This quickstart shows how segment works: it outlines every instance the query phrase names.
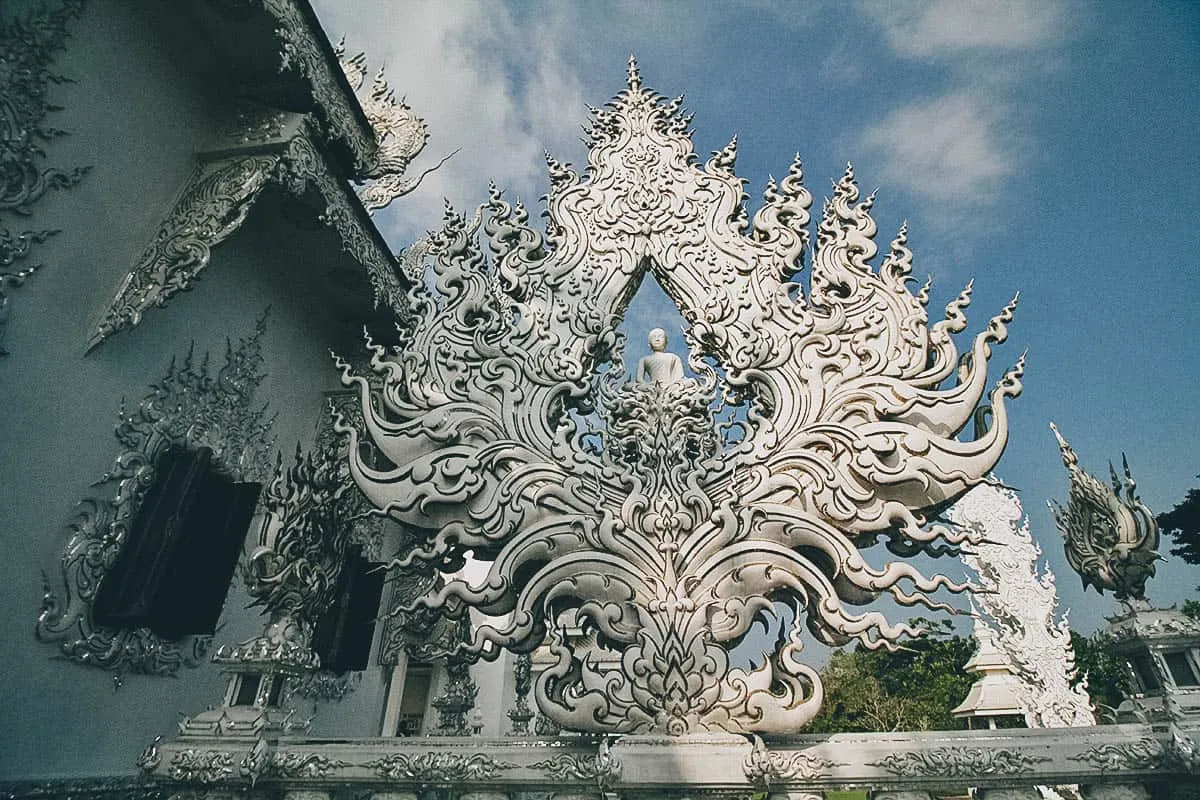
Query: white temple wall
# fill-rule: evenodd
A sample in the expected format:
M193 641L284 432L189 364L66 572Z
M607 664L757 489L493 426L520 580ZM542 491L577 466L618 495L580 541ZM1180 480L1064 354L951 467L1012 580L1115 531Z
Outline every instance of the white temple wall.
M192 168L194 151L217 132L217 102L199 79L176 63L161 25L176 11L169 4L92 1L70 28L71 36L54 69L75 82L50 86L53 104L64 107L45 121L70 133L47 144L48 166L93 166L80 185L44 195L24 228L61 230L35 250L29 261L45 265L11 294L11 314L3 344L11 354L0 359L0 389L4 410L0 472L3 556L0 560L0 676L0 779L130 773L152 733L173 734L181 713L192 714L221 699L225 680L212 663L181 670L176 678L126 674L115 692L112 672L58 658L58 645L38 642L33 632L41 601L43 570L54 582L77 508L123 448L113 434L123 397L133 410L176 357L181 363L193 341L197 359L209 352L214 375L224 362L226 340L251 336L264 309L271 308L262 344L267 375L255 399L277 412L277 446L290 456L298 441L308 447L323 406L322 392L338 387L327 349L347 340L347 323L333 319L328 286L320 283L329 269L362 270L341 252L338 238L309 216L296 222L280 213L277 202L264 196L242 229L218 248L193 290L176 295L165 308L151 309L138 327L114 335L85 357L88 335L125 274L148 244ZM377 735L383 687L380 675L365 678L342 708L324 709L328 727L346 735ZM251 609L236 577L214 645L247 638L261 629L261 617Z

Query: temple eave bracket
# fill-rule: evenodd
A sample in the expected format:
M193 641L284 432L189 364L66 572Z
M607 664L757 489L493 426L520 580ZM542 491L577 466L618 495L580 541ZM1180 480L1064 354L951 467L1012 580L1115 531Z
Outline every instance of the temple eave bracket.
M151 241L126 276L90 333L85 351L90 352L111 336L139 325L148 309L165 306L177 293L190 289L211 260L212 250L238 232L266 186L277 185L298 196L316 194L322 207L318 219L335 230L345 251L364 267L377 305L385 305L403 315L407 292L397 276L397 263L354 191L316 145L315 124L305 115L261 109L249 114L242 112L224 137L197 155L197 163Z

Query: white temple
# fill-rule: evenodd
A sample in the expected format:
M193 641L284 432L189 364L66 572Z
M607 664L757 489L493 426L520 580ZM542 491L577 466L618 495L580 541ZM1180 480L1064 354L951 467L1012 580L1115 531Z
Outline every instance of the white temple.
M927 290L912 291L906 228L884 247L850 168L815 212L798 157L751 214L735 171L736 139L701 164L681 105L647 88L632 59L621 89L590 121L588 165L580 173L550 157L546 228L496 190L478 210L448 211L443 229L395 253L371 213L405 198L428 167L425 125L367 60L333 44L305 0L185 0L172 4L89 0L22 0L0 6L0 396L5 397L5 558L0 561L4 665L0 795L8 798L495 800L814 797L862 786L875 798L924 798L969 784L984 798L1036 798L1038 785L1080 784L1083 798L1139 798L1189 785L1200 770L1180 655L1200 673L1189 629L1166 641L1135 625L1150 612L1131 609L1129 658L1161 678L1139 720L1098 728L1054 705L1043 729L805 735L824 693L804 641L897 648L918 629L881 611L880 597L937 614L972 586L918 570L909 555L974 551L986 575L991 529L935 521L936 514L987 481L1009 438L1007 407L1020 393L1024 359L999 370L988 363L1014 315L1015 299L963 342L970 287L930 319ZM620 318L646 276L659 282L686 320L687 365L664 357L629 375ZM729 657L779 606L795 613L761 658L742 666ZM1140 596L1150 546L1093 579L1124 597ZM986 650L972 662L984 679L962 710L1003 709L997 658ZM1003 622L995 646L1051 624L1052 601L1021 624ZM994 423L973 437L967 430L981 404L993 409ZM1070 662L1023 643L1066 675Z

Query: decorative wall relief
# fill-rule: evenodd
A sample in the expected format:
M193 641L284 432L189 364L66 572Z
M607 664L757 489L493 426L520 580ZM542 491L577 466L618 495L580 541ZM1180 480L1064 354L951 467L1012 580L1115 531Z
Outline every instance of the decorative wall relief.
M84 6L83 0L65 0L60 3L38 6L28 14L0 22L0 177L0 284L0 356L7 354L2 345L5 326L10 312L10 290L19 287L40 265L31 264L9 271L17 262L23 262L35 247L58 231L47 229L16 229L9 227L17 218L29 218L37 202L48 190L68 188L80 182L90 167L59 168L46 166L46 145L67 132L47 124L46 117L58 109L49 100L49 85L70 80L50 69L53 59L66 43L68 24L79 16Z
M872 567L863 550L879 544L900 555L952 553L978 536L927 522L927 517L983 480L1003 451L1008 435L1006 400L1020 394L1021 358L988 393L987 363L994 345L1006 339L1015 299L975 337L962 369L952 335L963 331L970 287L949 304L945 320L928 325L926 290L910 293L911 254L902 228L876 269L875 224L848 169L821 213L808 294L794 281L808 247L809 195L798 159L780 184L769 183L762 207L750 218L734 168L734 142L697 166L682 105L645 88L631 63L627 89L593 116L587 172L582 176L551 158L546 234L529 227L527 211L492 193L481 247L468 220L451 212L434 241L431 289L419 280L410 293L415 325L405 347L393 352L368 342L372 360L365 374L342 362L343 382L359 391L363 428L344 420L355 481L376 506L423 537L397 564L430 563L449 577L472 555L490 570L478 584L450 578L411 604L464 619L469 608L488 616L460 648L469 657L495 658L506 648L521 653L547 642L554 661L539 676L534 689L540 712L568 729L679 734L702 730L794 733L816 714L823 697L817 672L800 660L803 626L825 643L893 647L917 629L857 608L886 593L903 605L949 608L930 594L968 589L938 574L928 578L903 560ZM650 272L682 311L695 380L626 385L619 324L629 299ZM767 659L749 669L731 666L728 651L780 603L797 611ZM571 613L615 658L591 661L562 635L559 620ZM995 423L975 440L958 439L987 394ZM746 414L718 427L719 410L738 403ZM370 439L385 460L367 464L358 445Z
M58 643L61 654L70 660L119 673L174 675L181 667L198 665L208 651L211 637L193 636L170 642L144 628L113 630L93 625L90 606L102 578L113 563L130 530L141 501L154 478L156 456L171 446L212 448L214 463L236 480L264 480L270 471L274 417L254 405L254 395L264 377L261 341L267 320L264 314L253 335L228 346L223 366L212 375L208 354L198 361L190 351L180 367L173 361L166 374L131 412L121 407L115 436L123 449L111 470L96 482L96 493L82 502L55 581L44 575L43 604L34 630L40 641Z
M1147 738L1120 744L1103 743L1091 747L1081 753L1069 757L1069 760L1086 762L1103 772L1137 770L1151 770L1160 767L1168 755L1166 748L1156 739Z
M372 768L378 776L391 780L408 779L442 785L455 782L492 780L498 778L501 772L517 768L517 764L500 760L482 753L473 754L431 751L417 754L398 753L368 762L362 765Z
M1036 764L1049 761L1048 757L1031 755L1017 750L1011 750L998 747L947 747L942 749L891 754L884 758L870 763L894 775L906 777L949 777L962 778L1003 775L1017 775L1032 772Z
M239 230L266 185L276 183L296 195L313 194L323 206L318 218L337 232L343 248L365 268L377 305L385 304L401 319L407 315L406 291L397 276L396 262L343 178L335 174L317 145L312 120L301 115L260 109L255 112L238 112L239 124L229 127L224 138L203 154L154 239L124 279L88 340L89 351L113 334L138 325L147 309L164 306L175 294L191 288L211 259L211 250Z
M1070 685L1075 673L1075 655L1071 645L1069 626L1065 615L1056 621L1057 598L1054 574L1047 567L1039 571L1040 548L1033 540L1016 492L999 486L981 484L958 501L946 514L955 524L975 530L984 538L961 557L965 564L978 574L980 590L973 599L985 616L995 622L996 642L1015 669L1024 691L1020 700L1028 727L1094 726L1095 720L1085 685Z
M233 753L204 751L193 749L189 749L175 753L167 773L172 779L207 784L227 779L235 773Z
M772 783L781 783L787 781L812 781L828 775L831 769L836 766L835 762L821 756L804 752L794 753L771 752L760 737L756 734L752 751L743 764L744 775L751 784L764 791L769 790Z
M563 782L575 780L594 781L602 791L614 785L620 778L622 771L622 764L612 755L608 741L602 738L595 755L583 756L564 754L531 764L529 768L538 770L554 780Z
M89 341L89 349L119 330L137 325L148 308L164 306L175 293L188 289L211 259L211 249L240 228L278 160L277 156L234 157L202 163L193 172L181 197L162 224L155 238L123 281L111 306Z
M345 143L353 155L356 171L369 171L374 164L379 138L373 136L362 109L357 107L351 94L347 93L336 61L328 57L320 27L306 3L298 3L293 0L261 0L262 7L276 20L276 35L280 42L280 71L294 70L309 83L313 99L321 110L324 124L332 135Z

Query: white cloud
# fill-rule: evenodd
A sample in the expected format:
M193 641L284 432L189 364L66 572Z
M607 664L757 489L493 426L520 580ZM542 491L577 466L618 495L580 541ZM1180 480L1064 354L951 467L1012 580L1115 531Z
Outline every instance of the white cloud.
M495 181L511 199L520 196L529 206L546 188L543 150L578 139L578 124L585 114L581 85L558 61L559 45L552 39L564 29L551 9L541 16L537 43L531 43L502 6L470 0L446 4L414 3L402 7L384 0L350 5L325 1L314 4L332 38L346 32L348 52L366 51L371 73L382 63L393 89L428 123L432 138L411 170L421 169L454 150L460 151L424 181L417 191L376 215L394 247L400 248L440 224L444 197L463 213L486 200L488 181Z
M987 209L996 203L1003 180L1017 172L1036 142L1021 121L1028 120L1029 83L1043 79L1055 48L1067 39L1070 29L1066 4L1052 0L861 0L859 7L864 16L879 27L891 53L903 60L926 62L942 72L940 79L926 71L922 80L933 79L940 89L900 106L861 134L860 143L883 160L883 173L889 184L904 187L922 202L921 215L931 226L947 231L976 229Z
M868 0L861 5L866 15L882 27L891 49L899 55L916 58L947 56L953 57L972 51L992 51L1021 50L1043 46L1057 41L1063 33L1063 10L1060 4L1047 0Z
M954 94L929 101L920 101L901 107L862 135L861 145L868 150L883 157L883 179L893 185L904 185L920 199L931 201L941 207L941 212L956 216L992 199L1002 180L1014 172L1014 155L998 135L1003 126L993 110L968 94Z

